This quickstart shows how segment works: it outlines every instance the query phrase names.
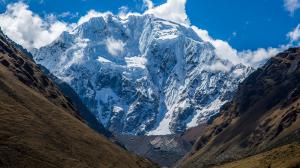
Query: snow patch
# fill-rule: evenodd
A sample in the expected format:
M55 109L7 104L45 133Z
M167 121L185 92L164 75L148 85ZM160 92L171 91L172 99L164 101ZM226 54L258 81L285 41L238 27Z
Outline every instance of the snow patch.
M165 116L163 120L159 123L159 125L156 129L151 131L146 134L149 135L168 135L172 134L171 130L170 129L170 125L169 125L172 120L171 116L169 115L171 114L169 114Z
M99 61L101 63L112 63L110 60L106 59L103 57L99 56L97 59L97 61Z
M147 59L143 57L136 56L134 57L125 57L125 62L126 60L127 67L132 68L140 68L144 69L146 68L147 60Z
M120 113L120 112L124 111L122 107L117 106L113 106L113 111L111 112L116 113Z
M220 107L226 103L226 100L225 102L220 100L221 99L217 99L214 101L204 109L198 110L197 111L196 115L192 118L191 123L190 121L187 125L187 128L195 127L196 126L200 124L198 123L205 122L207 119L207 115L215 114L219 112Z

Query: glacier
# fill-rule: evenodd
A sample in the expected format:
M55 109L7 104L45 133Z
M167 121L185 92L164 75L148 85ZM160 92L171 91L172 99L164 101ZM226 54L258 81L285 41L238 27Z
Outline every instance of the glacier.
M215 49L209 42L202 40L199 36L191 27L154 17L153 15L132 15L122 18L116 15L108 14L100 17L95 17L77 26L72 30L64 32L54 41L50 44L32 52L34 60L48 69L54 75L71 86L79 96L83 102L106 128L115 133L135 135L162 135L180 133L191 127L196 126L200 123L205 122L212 116L218 113L221 106L230 100L239 83L252 71L251 67L238 63L233 63L229 60L216 54ZM227 70L214 67L219 64L224 65L230 65Z

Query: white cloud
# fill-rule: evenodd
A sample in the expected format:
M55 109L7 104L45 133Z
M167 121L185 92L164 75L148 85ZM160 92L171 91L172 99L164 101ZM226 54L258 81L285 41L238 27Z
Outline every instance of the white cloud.
M210 35L209 37L208 31L200 29L195 26L192 26L192 28L198 35L202 40L210 43L214 46L216 54L218 55L220 59L227 61L229 61L233 64L237 64L242 63L242 61L238 54L237 50L234 49L225 41L217 39L213 39Z
M300 0L284 0L284 6L286 10L290 12L291 15L293 15L295 11L299 9L300 7Z
M265 61L274 56L278 53L289 47L289 45L284 45L277 48L271 48L271 47L266 49L262 48L260 48L256 50L248 50L240 51L240 52L230 46L228 42L210 37L207 31L205 30L200 29L194 26L192 26L192 28L199 36L202 40L209 42L214 46L216 54L221 60L230 62L226 64L220 63L222 62L212 65L211 69L221 71L219 70L228 71L234 65L241 64L239 63L246 65L256 68L262 64L266 62Z
M254 68L256 68L260 66L264 63L270 58L274 56L285 49L286 49L285 46L282 46L277 48L273 48L271 47L266 49L262 48L260 48L254 51L250 50L246 50L238 53L243 60L243 63L247 65L251 66Z
M226 72L230 71L231 67L231 66L226 65L223 63L219 61L217 61L217 62L207 67L205 67L209 70L217 72L221 71Z
M58 18L76 18L80 15L79 14L78 12L74 13L72 13L69 11L65 12L64 12L58 15Z
M217 39L212 41L211 42L214 47L215 47L215 51L218 56L223 60L229 61L233 64L235 65L241 63L242 63L242 59L239 56L237 50L231 47L228 42L221 40Z
M46 45L50 43L58 37L63 31L67 30L67 26L65 23L55 20L51 20L51 23L43 20L37 15L28 9L28 5L27 5L22 2L17 2L19 3L15 3L7 5L6 13L0 14L0 25L4 33L8 35L11 39L20 44L26 48L30 50L34 48L39 48Z
M86 15L81 17L77 23L77 25L80 25L88 21L92 18L99 17L104 17L109 14L113 14L110 12L103 12L105 13L94 11L96 10L90 10Z
M296 42L300 40L300 24L298 24L296 28L292 31L287 34L288 38L289 38L291 43L292 43Z
M207 42L213 41L212 36L211 38L207 30L199 29L199 28L195 26L191 26L191 27L198 35L203 41L209 41Z
M123 52L125 44L120 40L117 40L111 37L107 39L105 43L108 51L111 55L116 56L120 55Z
M160 18L171 21L176 22L182 24L189 25L190 23L188 17L186 13L186 8L185 10L186 4L186 0L167 0L167 2L161 5L154 7L152 1L148 0L148 10L145 11L145 14L152 14L157 17Z

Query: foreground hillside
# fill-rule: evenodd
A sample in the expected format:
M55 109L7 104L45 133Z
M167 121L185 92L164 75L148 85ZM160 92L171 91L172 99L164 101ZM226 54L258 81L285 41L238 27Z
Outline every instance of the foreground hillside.
M241 83L236 94L231 102L223 106L221 110L221 115L215 119L199 138L192 152L185 158L179 167L194 168L209 167L215 165L245 158L249 156L256 155L256 156L237 162L236 167L245 167L246 162L253 164L252 166L261 161L257 167L265 167L260 164L267 162L272 165L285 160L296 161L300 162L299 149L300 111L300 48L292 48L270 59L263 67L258 69ZM280 146L295 143L292 156L285 152L287 147ZM275 149L268 154L255 155L262 152L271 150ZM275 155L278 150L280 154L286 156Z
M298 143L294 143L292 144L284 145L284 146L276 148L270 151L269 151L237 161L213 167L214 168L299 168L300 166L300 144Z
M37 67L31 59L26 56L0 31L0 167L28 167L33 168L76 167L116 167L125 168L152 167L151 163L128 153L128 152L112 143L102 136L93 131L82 121L70 102L42 72Z

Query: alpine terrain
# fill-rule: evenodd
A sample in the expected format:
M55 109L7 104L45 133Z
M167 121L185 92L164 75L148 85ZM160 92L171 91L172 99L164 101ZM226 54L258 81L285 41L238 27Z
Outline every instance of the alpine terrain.
M220 106L230 100L238 84L252 71L251 67L225 59L221 56L216 54L213 45L206 41L203 41L191 27L157 18L152 15L144 15L132 14L122 18L111 14L107 14L100 17L95 17L77 26L72 30L61 34L59 38L49 45L33 51L33 57L35 61L45 67L60 80L69 84L88 108L106 128L115 133L135 135L164 135L184 132L188 128L193 127L205 122L212 116L218 113Z

